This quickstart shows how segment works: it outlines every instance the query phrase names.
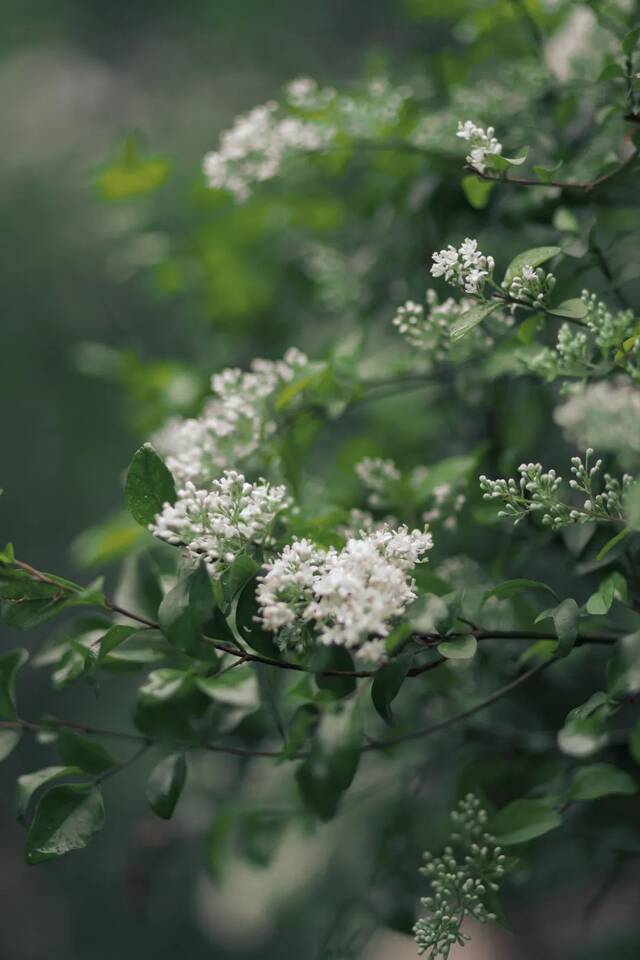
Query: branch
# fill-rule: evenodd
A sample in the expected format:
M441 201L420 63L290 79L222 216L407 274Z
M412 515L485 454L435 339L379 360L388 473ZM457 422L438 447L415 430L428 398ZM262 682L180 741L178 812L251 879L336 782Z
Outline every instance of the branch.
M486 181L519 186L554 187L562 189L583 191L589 193L599 186L616 176L632 163L638 157L638 151L634 149L630 154L613 169L607 173L588 181L541 180L534 178L511 177L496 175L482 171L471 164L466 164L465 169L469 171L481 179Z
M370 743L363 748L363 752L385 748L403 742L415 739L421 739L453 726L484 710L516 689L527 682L557 661L557 658L552 658L532 668L472 707L464 711L424 728L383 741Z
M496 639L533 640L553 639L548 632L518 630L508 631L471 628L467 631L444 634L436 632L414 634L411 638L427 648L432 648L444 641L458 638L472 633L479 641ZM314 670L308 666L247 651L242 651L242 660L297 672L310 673L325 677L368 678L375 676L377 670L340 670L336 669ZM109 601L105 599L105 607L109 610L152 629L161 629L159 624ZM16 560L14 564L39 580L59 587L71 593L77 592L70 586L61 585L58 580L44 574L25 562ZM580 646L589 644L606 645L614 644L619 638L615 635L577 634L576 645ZM407 675L414 678L434 669L446 662L446 657L441 657L428 663L411 668ZM214 649L237 658L239 653L237 648L223 642L204 636Z

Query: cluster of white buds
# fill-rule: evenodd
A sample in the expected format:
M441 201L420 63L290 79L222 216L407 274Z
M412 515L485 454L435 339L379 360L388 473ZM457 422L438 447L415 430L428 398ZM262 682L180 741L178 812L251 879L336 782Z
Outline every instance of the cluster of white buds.
M384 526L349 539L341 550L322 548L307 540L294 541L266 566L266 573L260 577L256 595L260 610L260 620L265 628L277 634L276 641L282 648L299 648L314 640L325 645L338 645L350 649L359 661L381 663L386 657L384 639L412 601L416 598L415 585L410 572L432 546L432 537L426 530L410 530L405 526L394 529Z
M149 526L150 531L159 538L173 545L183 547L193 559L204 559L211 574L217 577L232 563L236 556L250 545L271 546L274 523L290 506L291 502L283 486L273 486L263 480L252 483L247 482L244 476L234 471L227 471L218 479L214 480L208 489L198 489L189 481L179 491L175 504L167 503Z
M496 264L493 257L483 255L478 248L477 240L466 238L458 249L452 245L432 254L431 274L435 277L443 276L446 281L470 294L481 295L486 281L492 274Z
M523 358L526 365L531 371L548 380L553 380L560 376L588 378L608 367L625 373L636 382L640 382L640 336L638 332L638 321L633 311L629 309L613 312L593 294L583 289L581 298L587 309L583 322L585 327L578 330L567 323L561 326L555 347L546 347L533 357Z
M556 283L554 275L546 272L540 268L535 269L526 264L518 273L509 280L502 283L502 287L511 298L531 306L542 306L547 303Z
M414 936L421 955L429 949L429 960L447 960L454 945L464 946L469 938L460 931L465 916L482 923L495 920L496 916L486 905L487 898L499 889L498 881L504 876L506 857L493 836L486 831L487 815L478 799L472 794L468 794L451 815L455 830L441 857L435 857L427 851L423 856L425 863L419 870L429 881L431 895L421 900L429 915L418 920L414 927Z
M153 445L164 458L178 485L191 481L199 488L204 488L225 469L245 467L275 432L277 427L274 410L275 401L281 389L308 368L309 361L305 355L295 348L290 348L282 360L276 361L257 359L253 360L248 371L230 367L213 376L211 381L213 397L206 403L201 416L188 419L172 418L152 438Z
M464 122L458 122L457 137L470 143L470 150L466 158L467 164L482 174L486 169L488 160L493 156L500 156L502 152L502 144L495 138L495 130L491 125L485 129L479 126L472 121L468 120Z
M475 301L469 297L461 297L458 301L451 297L440 303L436 290L431 288L426 291L426 306L410 299L398 307L392 322L410 345L429 354L429 359L440 363L447 360L464 361L474 354L487 351L495 345L494 333L505 327L513 325L513 316L503 311L497 311L483 324L473 328L465 337L455 341L451 337L451 328L461 315L475 305Z
M593 483L602 466L602 460L590 463L594 450L588 448L583 461L580 457L571 458L573 478L568 482L572 489L581 492L585 499L581 506L577 507L563 501L560 491L563 480L554 469L545 471L540 463L522 463L518 469L520 476L518 480L513 478L492 480L483 475L479 479L484 500L501 500L504 508L497 514L501 518L512 519L516 524L529 514L540 512L542 523L555 529L578 523L618 521L624 519L623 506L623 494L633 481L632 477L626 473L620 481L608 474L603 475L604 490L599 493L594 492Z

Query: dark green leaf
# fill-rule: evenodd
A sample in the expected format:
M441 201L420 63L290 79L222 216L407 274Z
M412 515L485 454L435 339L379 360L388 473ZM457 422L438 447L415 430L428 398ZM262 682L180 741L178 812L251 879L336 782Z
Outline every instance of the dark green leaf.
M398 693L404 681L411 662L409 657L402 657L385 664L376 672L371 689L371 696L374 707L382 719L388 724L393 724L391 705Z
M295 712L289 724L286 741L283 750L283 756L287 759L293 759L303 747L306 741L316 728L320 717L320 712L315 704L307 703L301 705Z
M83 784L68 784L53 787L45 793L38 803L27 837L25 851L27 863L34 864L61 856L69 852L85 847L93 835L103 827L105 818L103 801L99 787Z
M204 562L200 561L197 567L183 573L174 587L163 599L158 612L158 618L163 634L173 646L193 655L206 655L207 644L202 641L203 626L213 615L214 601L211 581Z
M263 656L267 656L276 659L280 659L280 652L274 643L272 634L263 629L258 619L259 613L259 607L255 596L256 582L253 578L246 585L239 596L235 612L236 626L241 637L250 647Z
M359 763L361 732L355 707L351 703L349 708L339 713L326 713L321 720L310 756L303 761L296 771L296 780L306 807L323 820L330 820L337 811L341 795L347 790L354 778Z
M314 671L316 683L319 689L331 692L337 699L349 696L356 689L356 678L348 675L327 675L320 671L335 671L348 674L354 671L355 667L351 655L344 647L336 646L322 646L315 651L310 661L310 668Z
M554 608L549 609L539 614L535 621L537 623L550 617L553 621L558 642L558 656L565 656L571 651L577 637L579 608L574 598L567 598Z
M43 768L32 773L22 775L17 779L15 808L18 821L25 822L27 812L30 801L39 789L58 780L83 776L83 771L75 766L56 765Z
M176 491L172 474L150 444L146 443L136 452L128 469L125 486L125 500L127 508L134 519L143 526L148 526L162 509L165 503L175 503Z
M185 784L187 773L186 759L184 753L178 753L166 757L152 770L146 788L146 795L150 805L156 814L163 819L170 819L172 816Z
M66 764L75 766L92 775L98 775L116 766L117 762L101 744L70 730L61 730L58 737L58 750L63 760Z
M631 57L634 52L640 38L640 26L637 26L628 32L624 37L622 41L622 50L626 57Z
M12 720L16 718L15 684L17 672L29 658L26 650L18 648L0 655L0 717Z

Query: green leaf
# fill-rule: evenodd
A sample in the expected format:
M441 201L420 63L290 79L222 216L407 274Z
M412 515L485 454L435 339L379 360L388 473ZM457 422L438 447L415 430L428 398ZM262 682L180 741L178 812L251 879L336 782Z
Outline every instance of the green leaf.
M474 175L466 176L462 179L462 187L466 197L471 206L475 209L480 210L484 209L488 205L491 193L495 187L495 183L488 180L484 180Z
M394 724L391 708L391 704L397 695L406 677L411 661L411 657L402 657L395 660L392 660L380 667L376 673L372 684L371 693L372 702L376 710L385 723Z
M160 605L158 613L159 624L163 634L173 646L190 654L206 656L207 644L202 640L203 626L213 616L214 600L211 581L204 562L200 561L197 567L183 572L173 589L165 595Z
M116 624L109 628L109 629L99 641L97 660L99 666L108 656L115 649L138 629L134 626Z
M576 319L580 320L584 318L588 311L587 305L579 298L575 298L564 301L557 306L549 307L547 312L555 316L571 319Z
M501 846L506 846L524 843L543 835L560 826L562 821L557 811L547 802L543 800L520 799L513 802L498 812L489 822L486 830L492 834Z
M502 305L501 301L487 301L479 304L464 312L455 323L451 326L450 336L453 341L457 341L463 338L468 332L474 328Z
M18 744L21 738L21 731L8 729L0 730L0 763L8 757Z
M356 678L352 676L338 676L325 675L323 671L337 671L350 673L355 670L354 662L348 650L343 647L332 645L334 646L322 646L315 650L310 661L310 667L315 674L315 680L319 689L329 691L338 699L348 696L356 689Z
M283 757L287 759L293 759L302 748L307 740L313 733L317 727L320 717L320 712L317 706L311 703L304 703L294 713L287 729L287 737L283 749Z
M587 602L586 607L587 612L592 615L603 615L607 614L613 603L614 599L626 600L627 594L627 583L623 576L618 572L614 571L601 583L597 591L590 596Z
M543 246L529 249L519 254L510 262L505 273L504 282L508 284L521 271L524 266L528 266L535 268L562 252L560 247L556 246Z
M450 640L446 640L439 643L437 648L439 653L445 658L455 660L464 660L472 658L475 654L477 649L477 638L471 634L455 638Z
M604 546L599 551L596 556L597 560L603 560L613 548L633 531L627 527L606 542Z
M28 661L28 652L20 647L0 655L0 717L11 720L16 718L15 682L18 670Z
M196 686L193 672L170 668L162 668L150 672L146 683L139 689L134 716L134 721L137 728L149 736L187 740L193 738L194 724L205 712L210 705L210 701Z
M176 491L172 474L150 444L146 442L135 454L128 469L125 485L125 503L132 517L142 526L148 526L161 511L165 503L174 503L176 499Z
M347 709L339 713L329 712L322 717L311 753L296 769L296 780L305 806L323 820L330 820L337 811L341 796L353 781L360 757L361 730L356 707L352 702Z
M177 753L166 757L152 770L147 783L146 794L150 806L158 816L164 819L171 819L186 782L187 767L184 753Z
M0 551L0 564L13 564L15 560L15 553L14 548L12 543L7 543L3 550Z
M484 602L491 597L495 597L501 599L509 598L523 590L527 589L547 591L557 598L555 591L548 585L540 581L522 578L504 581L488 591L484 595Z
M255 672L249 664L241 664L217 676L202 678L197 678L196 683L198 687L205 695L219 703L249 711L257 710L260 705L259 689Z
M170 159L166 156L144 154L141 149L137 135L130 135L125 139L119 156L101 171L96 178L96 186L100 194L105 200L112 201L128 200L155 191L165 182L171 172L172 166Z
M260 566L252 557L245 553L237 556L223 578L223 587L227 604L231 604L233 600L245 586L250 581L254 580L260 568Z
M539 165L533 165L532 170L539 179L545 182L548 182L554 179L555 174L560 170L563 165L561 159L552 167L546 167ZM556 229L564 229L561 227L556 227ZM556 225L554 221L554 226Z
M577 637L579 608L574 598L567 598L554 608L544 611L536 617L535 624L550 617L553 621L558 642L558 656L562 657L567 655L572 649Z
M640 690L640 630L623 637L618 641L608 666L607 678L608 682L608 694L615 699L620 699L637 694Z
M596 763L580 769L575 773L570 789L569 796L571 800L585 801L597 799L604 796L615 794L632 794L637 792L637 784L629 774L607 763Z
M615 79L626 79L626 75L624 70L620 64L614 63L610 63L604 67L604 68L599 75L596 82L606 82Z
M61 779L83 776L83 771L75 766L56 765L43 768L31 773L22 775L17 779L15 807L17 820L24 823L30 801L37 791L44 786Z
M249 581L242 591L238 599L235 612L235 619L237 630L244 641L254 650L262 655L276 659L280 659L280 651L274 642L272 634L264 629L258 619L259 609L255 593L256 583L255 579Z
M102 829L105 818L104 807L101 793L98 787L85 784L68 784L53 787L45 793L38 803L27 837L25 851L27 863L34 864L61 856L72 851L85 847L95 833Z
M637 26L628 32L624 37L622 41L622 50L626 57L631 57L634 52L640 38L640 26Z
M77 767L86 772L93 775L99 775L119 764L101 744L70 730L61 730L58 737L58 750L62 759L66 764Z

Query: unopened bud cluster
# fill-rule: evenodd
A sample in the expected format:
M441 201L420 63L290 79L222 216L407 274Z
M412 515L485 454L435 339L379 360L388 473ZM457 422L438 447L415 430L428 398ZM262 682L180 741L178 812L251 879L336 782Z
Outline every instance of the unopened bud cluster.
M516 524L529 514L541 514L542 523L556 530L569 525L579 523L616 521L624 519L623 506L623 494L634 479L626 473L620 481L608 474L603 475L603 489L596 493L593 486L603 462L599 459L592 465L593 448L588 448L584 458L572 457L570 488L584 495L584 501L580 506L574 506L563 499L561 491L563 480L554 469L545 470L540 463L523 463L518 467L519 476L517 480L513 478L492 480L483 475L479 479L484 500L501 500L504 508L497 513L500 518L512 519Z
M420 900L428 911L427 917L419 919L414 927L414 936L421 955L428 951L429 960L447 960L452 946L457 944L463 946L468 939L461 931L461 925L466 916L483 923L495 920L495 916L486 905L488 895L498 892L498 880L504 875L506 858L496 840L486 831L487 815L480 802L473 794L468 794L460 803L457 810L452 812L451 818L455 831L440 857L434 857L427 851L424 855L425 864L419 871L430 880L431 895Z
M502 287L510 298L530 306L542 306L546 304L556 284L556 280L553 274L547 273L540 268L535 269L526 264L516 275L502 283Z

